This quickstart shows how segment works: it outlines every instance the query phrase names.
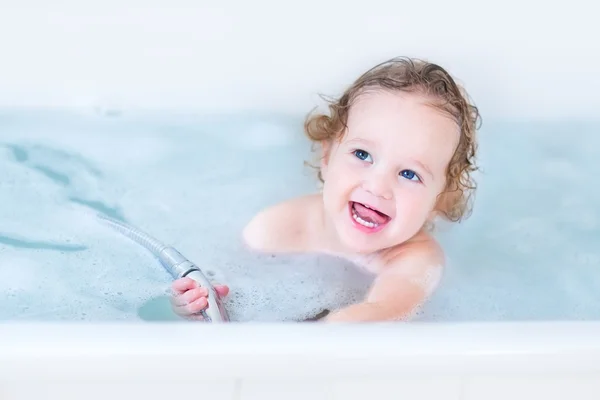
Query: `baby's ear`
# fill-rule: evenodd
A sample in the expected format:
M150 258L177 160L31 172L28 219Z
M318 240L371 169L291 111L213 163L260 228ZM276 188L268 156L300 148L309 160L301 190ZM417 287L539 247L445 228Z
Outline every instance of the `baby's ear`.
M438 195L436 203L432 211L431 212L430 218L439 217L439 216L444 214L448 208L449 204L449 198L448 193L443 191Z
M455 212L457 205L460 202L461 192L457 191L444 191L439 195L434 211L437 216L443 217L447 219L452 217L450 216L456 213Z
M320 142L321 150L321 157L320 168L322 177L325 181L328 166L331 149L331 140L324 140Z
M437 219L444 214L438 209L436 208L432 209L429 214L427 219L427 223L432 224L433 224L436 219Z

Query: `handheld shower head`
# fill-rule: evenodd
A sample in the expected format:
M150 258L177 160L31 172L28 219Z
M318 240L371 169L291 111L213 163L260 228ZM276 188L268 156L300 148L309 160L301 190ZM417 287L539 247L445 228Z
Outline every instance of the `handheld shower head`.
M124 235L145 248L158 258L162 266L176 279L184 277L188 277L198 282L200 286L205 287L208 291L208 308L201 312L207 322L220 323L229 321L229 316L219 296L213 286L200 268L186 258L174 248L165 245L146 233L130 225L103 215L99 215L98 217L112 227Z

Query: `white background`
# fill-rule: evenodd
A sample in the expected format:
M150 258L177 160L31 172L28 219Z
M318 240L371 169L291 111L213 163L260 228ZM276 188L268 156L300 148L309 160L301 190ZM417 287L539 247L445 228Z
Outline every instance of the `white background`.
M440 63L465 84L485 117L546 118L594 118L600 105L600 43L600 27L595 27L598 6L591 1L572 0L554 5L547 1L494 1L441 0L421 1L269 1L265 0L195 1L171 0L7 1L0 2L0 106L20 106L183 107L206 111L271 110L304 114L317 104L317 94L336 95L365 69L387 58L398 55L418 56Z

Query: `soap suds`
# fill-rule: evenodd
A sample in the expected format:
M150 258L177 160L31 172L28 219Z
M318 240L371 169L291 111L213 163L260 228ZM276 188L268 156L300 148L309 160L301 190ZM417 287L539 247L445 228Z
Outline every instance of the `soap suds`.
M352 264L332 256L277 256L249 254L239 246L242 227L259 210L278 201L317 190L318 184L312 170L305 167L303 161L315 159L302 133L302 116L295 120L272 117L183 118L156 114L131 117L121 113L111 118L56 112L5 112L0 115L0 194L3 204L0 213L0 320L122 320L126 321L175 320L164 304L172 279L146 250L90 218L95 212L112 212L175 248L203 268L215 272L211 279L232 287L226 303L235 321L299 321L360 300L366 293L373 277ZM418 320L432 321L597 319L600 314L599 189L592 184L600 172L596 149L600 144L600 124L554 125L507 123L483 126L480 161L486 174L477 176L479 184L473 216L460 225L446 225L437 232L449 260L442 274L415 281L430 290L439 283L428 302L413 315ZM507 153L520 163L507 163Z
M171 277L145 249L95 220L95 213L102 212L124 219L177 249L210 273L211 280L229 285L231 292L225 302L233 321L299 321L313 317L327 309L336 309L360 300L369 286L370 278L349 263L333 257L321 256L276 257L252 254L239 245L243 223L262 207L284 197L313 189L314 182L301 174L287 177L280 169L300 169L306 151L289 139L295 132L267 122L256 121L249 125L239 124L240 132L229 132L246 137L241 141L223 141L221 135L190 135L178 128L174 135L167 135L159 125L140 136L138 127L129 136L116 119L100 128L101 120L70 116L44 124L43 117L37 123L44 126L46 134L28 120L13 119L13 129L3 129L6 143L0 157L0 164L7 173L0 176L0 194L5 205L0 211L7 240L0 241L0 280L2 288L0 319L71 320L109 320L172 319L161 301L169 292ZM131 159L124 165L124 152L143 151L144 156ZM91 141L70 140L81 129ZM82 251L68 253L68 244ZM259 134L264 126L270 129L267 136ZM214 125L213 133L218 132L219 125Z

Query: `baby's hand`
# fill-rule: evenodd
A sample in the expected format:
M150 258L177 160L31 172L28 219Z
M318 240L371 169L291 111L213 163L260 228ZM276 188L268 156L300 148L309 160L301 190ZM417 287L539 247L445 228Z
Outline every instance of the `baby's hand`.
M207 298L208 294L208 289L199 286L198 282L190 278L185 277L180 279L175 280L172 285L173 295L171 302L173 310L179 316L190 319L202 319L202 314L194 315L207 308L208 304ZM227 296L229 289L226 285L214 285L217 295L221 297Z

